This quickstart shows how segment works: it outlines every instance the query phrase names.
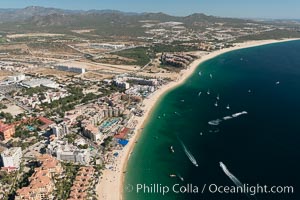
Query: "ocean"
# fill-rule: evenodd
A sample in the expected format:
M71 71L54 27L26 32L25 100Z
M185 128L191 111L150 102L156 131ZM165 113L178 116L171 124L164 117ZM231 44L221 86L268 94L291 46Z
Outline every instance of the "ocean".
M300 199L300 195L298 191L300 187L300 125L300 41L290 41L292 42L277 43L233 51L220 55L201 64L193 74L185 83L165 94L155 108L138 141L129 159L125 177L124 196L126 200L177 200L191 199L204 200L241 200L245 199L278 200L291 200ZM247 194L234 190L241 184L251 192ZM259 186L264 186L268 189L264 192ZM226 169L220 167L220 161L224 164ZM172 145L174 152L170 151Z

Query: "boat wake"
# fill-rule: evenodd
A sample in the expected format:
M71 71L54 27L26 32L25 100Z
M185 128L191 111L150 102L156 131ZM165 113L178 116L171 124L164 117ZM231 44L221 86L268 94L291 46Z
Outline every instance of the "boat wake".
M220 164L220 166L225 174L226 174L237 187L243 187L243 185L239 179L237 178L231 173L223 162L219 162ZM246 193L246 196L249 198L247 199L251 199L248 193ZM255 196L251 196L255 199L257 198Z
M215 119L217 120L212 120L207 123L210 125L216 126L218 125L223 121L220 119Z
M243 184L229 171L226 166L223 162L220 162L220 166L225 174L229 177L236 186L243 186Z
M186 155L193 164L197 167L198 167L198 164L196 160L192 154L191 153L186 147L181 140L180 142L183 148Z
M241 112L235 113L231 115L223 117L222 119L218 119L209 121L208 124L214 126L218 126L224 119L224 121L239 117L239 116L248 114L248 113L247 111L243 111Z

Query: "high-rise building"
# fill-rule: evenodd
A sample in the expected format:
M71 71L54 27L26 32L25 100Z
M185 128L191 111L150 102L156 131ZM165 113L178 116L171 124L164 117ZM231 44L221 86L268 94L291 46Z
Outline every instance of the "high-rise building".
M22 155L22 152L21 147L12 147L14 148L7 149L1 153L1 156L3 167L8 167L17 168L17 170L20 166L21 159Z

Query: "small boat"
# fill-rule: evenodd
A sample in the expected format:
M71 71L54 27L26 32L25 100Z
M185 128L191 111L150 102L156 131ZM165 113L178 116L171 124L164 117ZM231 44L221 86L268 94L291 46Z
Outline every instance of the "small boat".
M226 109L230 110L228 109L230 109L229 103L226 107Z
M218 107L218 102L216 101L214 105L216 107Z
M170 174L169 176L172 178L176 177L176 174Z
M203 132L200 132L201 137L203 134Z
M210 74L210 78L212 79L212 74Z
M219 93L218 96L216 98L218 101L220 98Z
M280 84L280 81L278 81L277 80L276 85Z
M170 150L173 154L175 152L173 146L170 146Z
M209 89L207 92L207 95L211 94L210 93Z
M248 92L249 93L253 92L249 89Z
M160 119L162 117L159 116L156 118Z
M200 92L199 91L198 96L200 96L202 92Z
M181 100L181 102L184 102L186 100Z
M201 71L198 73L200 77L202 75Z

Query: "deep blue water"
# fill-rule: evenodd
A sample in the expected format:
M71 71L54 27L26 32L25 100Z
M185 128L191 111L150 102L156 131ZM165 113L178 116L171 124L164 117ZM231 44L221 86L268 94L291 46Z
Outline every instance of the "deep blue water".
M155 109L138 142L129 161L126 177L125 185L132 185L134 190L129 192L125 189L125 196L127 200L138 199L181 199L234 200L253 199L268 200L293 200L300 199L299 189L300 185L300 125L300 41L293 41L262 46L234 51L221 55L200 65L194 74L182 85L166 94ZM294 194L258 194L254 197L243 194L212 194L206 189L202 195L201 191L204 184L208 185L213 184L227 186L235 185L222 170L219 164L220 160L226 165L229 171L243 183L251 185L286 186L293 186ZM171 188L176 182L183 185L192 184L200 189L197 194L177 194L170 192L165 195L136 192L136 187L138 183L151 185L155 183L165 185ZM247 111L248 115L243 115L229 120L223 121L217 126L208 125L209 121L243 111ZM184 151L181 141L195 158L199 167L194 166ZM170 174L180 174L184 179L184 183L178 178L170 178ZM176 153L171 153L169 149L172 144ZM217 107L214 105L219 94L220 99ZM211 95L206 95L209 89ZM230 109L225 109L229 103ZM201 71L201 75L197 74Z

